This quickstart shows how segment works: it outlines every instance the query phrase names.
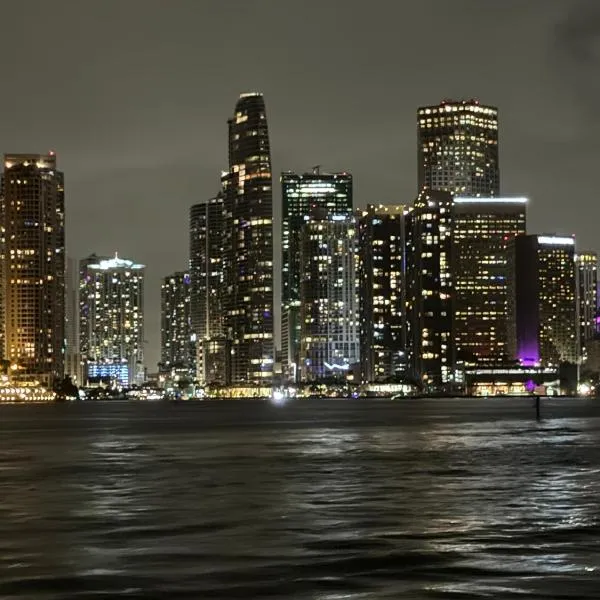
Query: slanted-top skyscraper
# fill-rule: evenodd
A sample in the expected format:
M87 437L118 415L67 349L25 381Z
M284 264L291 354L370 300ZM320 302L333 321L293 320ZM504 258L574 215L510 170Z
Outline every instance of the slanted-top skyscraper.
M498 110L493 107L480 105L477 100L449 101L436 105L418 108L418 181L419 191L426 187L430 189L447 191L456 195L473 196L498 196L500 192L498 145Z
M56 170L56 156L52 153L47 155L31 154L5 154L1 196L1 225L3 234L2 255L2 284L0 292L3 316L4 358L17 367L13 372L16 377L37 380L47 385L64 376L65 326L65 251L63 174Z
M261 93L247 93L241 95L236 105L234 116L229 121L229 172L223 176L224 196L223 299L222 306L225 335L231 339L231 365L232 383L270 383L273 375L274 351L273 340L273 240L272 180L269 138L264 99Z

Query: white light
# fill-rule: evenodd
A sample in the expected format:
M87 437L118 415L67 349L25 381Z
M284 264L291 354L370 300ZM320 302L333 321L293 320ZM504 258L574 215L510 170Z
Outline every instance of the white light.
M566 245L573 246L575 243L574 239L569 237L547 236L538 236L537 240L539 244L548 245Z
M141 264L137 264L132 261L116 257L106 260L102 260L98 263L89 265L89 268L93 269L102 270L107 270L119 268L141 269L145 266Z
M327 369L332 370L349 370L350 366L347 364L340 364L342 365L336 364L329 364L328 362L324 362L324 365Z
M503 204L524 204L528 202L528 199L525 197L517 197L511 198L505 197L499 198L491 197L493 198L487 197L480 198L474 197L458 197L454 199L454 203L461 204L475 203L490 204L498 203Z
M342 221L346 220L346 216L342 215L333 215L331 218L332 221Z

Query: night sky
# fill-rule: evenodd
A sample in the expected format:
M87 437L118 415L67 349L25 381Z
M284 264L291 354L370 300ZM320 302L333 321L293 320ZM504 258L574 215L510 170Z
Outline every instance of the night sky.
M409 203L416 195L416 107L450 98L474 98L500 108L500 161L502 194L530 196L529 232L576 233L579 249L599 250L600 194L597 181L600 164L600 2L596 0L348 0L340 1L226 0L29 0L2 3L0 53L2 79L0 152L56 152L66 179L67 255L78 259L92 252L115 253L146 264L146 363L153 372L159 355L159 278L188 265L188 206L219 191L220 171L227 168L227 124L240 91L262 91L265 95L272 148L276 217L280 214L279 171L304 170L321 163L324 170L348 170L355 176L355 203Z

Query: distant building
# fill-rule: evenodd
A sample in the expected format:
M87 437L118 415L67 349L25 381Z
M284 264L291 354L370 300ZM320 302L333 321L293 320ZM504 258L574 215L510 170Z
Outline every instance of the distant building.
M107 258L93 255L80 262L80 285L79 292L80 314L80 352L85 368L86 378L108 378L125 386L143 382L144 374L143 352L144 338L144 266L133 261L117 257Z
M508 359L507 338L507 312L508 246L511 239L526 232L526 214L527 200L523 198L461 198L453 200L452 272L453 276L453 339L457 362L464 366L490 367L506 364Z
M66 296L65 343L66 341L65 358L65 375L69 376L73 382L78 384L82 382L81 362L81 358L79 354L79 314L78 293L79 281L77 260L68 257L65 280Z
M45 385L50 385L63 378L65 366L65 247L63 174L57 170L56 156L52 153L47 155L33 154L5 154L0 199L0 222L3 240L2 244L0 297L2 301L3 328L2 333L4 358L15 366L10 372L15 379L36 380Z
M322 173L319 167L315 167L312 173L299 174L292 172L281 173L282 197L282 351L283 366L288 376L292 378L298 365L300 345L300 240L302 228L312 211L318 208L326 209L330 214L341 215L351 215L353 208L352 175L348 173Z
M452 340L452 301L453 285L450 266L452 241L452 196L449 192L423 190L405 216L406 254L406 286L407 350L409 354L409 368L411 376L419 382L426 391L436 392L449 390L456 381L454 351Z
M588 355L588 348L591 341L595 339L596 335L596 323L598 300L598 255L594 252L581 252L576 255L576 281L579 325L579 349L582 362L586 362Z
M161 287L161 359L160 370L164 373L170 373L175 369L183 376L193 380L195 376L195 346L192 340L191 315L191 280L188 272L176 272L163 279Z
M302 381L321 381L333 378L346 378L347 373L360 361L356 264L357 260L357 224L354 217L346 215L327 215L325 209L315 211L303 227L300 244L300 368Z
M407 207L401 205L369 205L359 218L359 282L361 378L363 382L384 382L403 378L407 368L405 318L404 247L404 215Z
M498 110L494 107L481 105L477 100L467 100L457 101L449 100L437 105L418 108L418 189L441 190L464 196L499 196L500 190L498 147Z
M223 324L223 287L224 283L223 262L224 234L224 209L223 194L200 202L190 208L190 266L191 288L191 321L192 335L195 341L195 361L196 377L201 384L206 383L206 372L212 368L206 363L205 345L214 346L213 341L222 341L224 333Z
M562 363L576 363L578 358L578 329L574 251L575 245L573 238L547 235L521 235L510 241L509 317L509 350L511 357L517 359L522 366L556 367Z
M273 279L273 221L271 161L265 103L261 93L244 93L237 101L233 117L229 121L229 169L222 179L224 190L223 283L222 308L224 333L231 342L231 377L234 384L270 384L273 377L274 356Z

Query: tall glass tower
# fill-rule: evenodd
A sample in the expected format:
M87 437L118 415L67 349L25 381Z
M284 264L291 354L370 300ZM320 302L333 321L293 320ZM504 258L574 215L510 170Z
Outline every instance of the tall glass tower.
M273 332L273 231L272 177L269 139L264 98L261 93L246 93L241 95L236 105L233 118L229 119L229 171L222 177L224 197L223 273L224 277L222 306L224 330L231 343L231 379L234 384L271 384L274 361Z
M419 191L426 187L432 190L448 191L456 195L473 196L498 196L500 192L498 145L498 108L480 105L476 100L449 101L433 106L422 107L418 109L418 179Z
M298 365L300 346L300 325L299 321L300 309L300 250L302 229L315 209L324 209L328 215L351 216L353 207L352 182L352 175L348 173L322 173L317 165L311 173L298 174L293 172L285 172L281 174L282 196L282 351L284 366L290 378L294 379Z

